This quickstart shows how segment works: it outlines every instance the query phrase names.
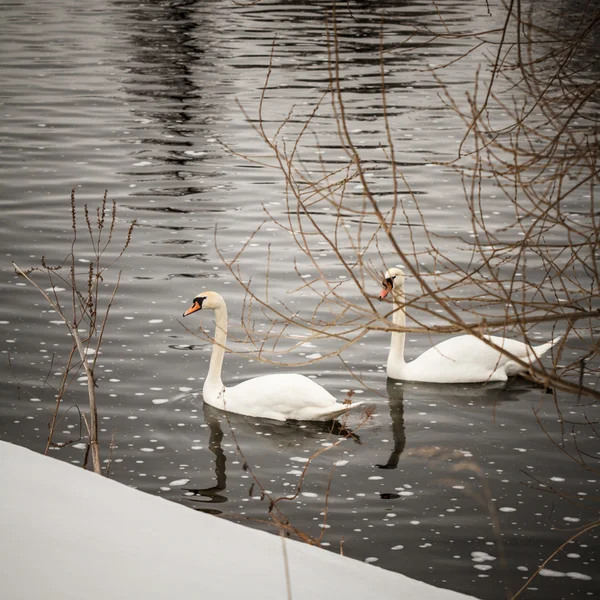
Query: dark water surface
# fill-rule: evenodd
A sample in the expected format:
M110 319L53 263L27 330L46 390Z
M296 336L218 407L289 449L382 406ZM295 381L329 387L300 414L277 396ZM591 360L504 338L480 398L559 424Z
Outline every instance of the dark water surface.
M275 423L233 415L228 420L202 402L201 391L211 347L187 333L179 318L196 293L212 288L227 297L232 330L238 334L243 292L224 267L215 249L215 227L219 245L231 256L265 218L262 205L281 218L286 210L281 174L230 155L223 143L246 155L265 151L237 104L256 114L274 37L278 40L265 118L266 127L276 127L295 104L303 115L328 84L328 55L323 23L329 2L263 2L246 6L225 0L151 2L50 0L40 3L11 1L0 6L1 117L0 326L2 383L0 438L43 452L54 392L41 384L50 372L50 382L69 348L67 334L36 291L14 276L11 260L26 268L38 263L43 253L51 263L67 255L71 231L69 196L74 185L79 205L97 203L106 188L119 205L118 235L123 237L128 221L139 220L133 243L122 261L123 278L99 363L99 404L104 458L113 435L112 478L196 509L235 517L250 526L269 529L269 499L293 493L308 457L344 436L325 425ZM277 503L294 527L322 538L329 549L429 582L485 598L507 598L506 587L515 592L548 556L595 515L589 501L600 489L598 480L555 447L561 433L552 396L519 380L507 386L442 386L385 381L388 335L371 333L343 356L362 378L360 385L337 359L327 359L302 368L341 399L349 390L375 408L374 416L351 437L315 458L308 471L299 497ZM421 66L446 62L464 51L462 40L424 45L386 59L389 111L399 159L426 216L438 231L469 233L462 192L456 177L431 163L452 157L461 135L460 124L441 105L434 80ZM376 154L382 134L378 64L381 15L385 13L387 45L399 44L416 24L433 22L436 10L430 2L387 2L351 2L352 15L340 7L340 39L347 104L363 152ZM546 600L598 595L598 535L592 531L564 547L523 597ZM264 275L265 247L273 245L272 295L290 290L296 252L282 232L267 225L248 248L243 268L259 281ZM445 2L452 23L483 30L497 26L503 15L493 4L490 17L484 3ZM597 439L578 425L592 409L563 394L561 408L583 449L597 458ZM225 382L264 373L268 365L231 355L225 361ZM445 72L448 86L461 91L478 65L474 57ZM76 440L80 426L76 410L68 410L59 424L57 441ZM335 122L325 116L317 120L321 145L335 149ZM51 452L53 456L78 464L83 459L82 443ZM322 253L323 267L332 278L345 273L332 253ZM408 335L407 352L411 358L428 346L430 340ZM85 405L85 382L79 382L68 403ZM295 357L330 350L324 346L300 348ZM507 208L499 202L489 210L500 219ZM381 194L390 189L389 181L375 182ZM353 415L346 425L356 427L361 415ZM548 339L552 332L539 328L539 339Z

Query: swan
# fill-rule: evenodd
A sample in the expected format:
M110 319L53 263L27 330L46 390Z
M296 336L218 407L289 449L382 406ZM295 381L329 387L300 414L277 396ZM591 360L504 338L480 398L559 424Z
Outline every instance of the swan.
M273 374L250 379L231 387L225 387L221 378L222 367L226 344L228 321L226 304L222 296L215 292L208 291L197 295L193 300L190 308L183 313L184 317L201 310L210 309L214 311L215 321L215 333L209 368L203 387L203 396L206 403L219 409L248 416L279 420L330 421L359 406L363 402L345 403L338 403L333 395L308 377L298 374Z
M461 335L443 341L410 362L405 362L404 356L405 332L393 332L387 364L387 376L393 379L423 382L452 383L470 383L494 381L506 381L508 377L524 372L526 368L473 335ZM404 308L404 285L405 275L400 268L392 268L385 273L379 298L382 301L391 291L394 304L393 323L400 327L405 327L406 319ZM562 338L558 337L551 341L533 348L519 341L486 334L485 338L528 364L532 364L557 343Z

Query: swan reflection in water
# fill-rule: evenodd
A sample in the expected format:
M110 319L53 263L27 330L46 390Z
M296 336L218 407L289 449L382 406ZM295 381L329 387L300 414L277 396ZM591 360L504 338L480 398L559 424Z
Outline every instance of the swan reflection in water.
M262 434L260 438L262 443L271 447L272 451L279 452L287 450L301 452L305 449L317 451L316 441L322 440L324 434L339 437L347 437L360 444L360 437L337 421L321 422L292 421L284 422L264 419L226 412L203 403L204 420L209 429L208 449L215 455L215 467L216 485L205 488L183 488L189 501L195 504L194 509L212 514L221 514L221 511L208 505L226 503L229 499L225 494L227 486L226 467L227 458L222 445L224 434L223 429L234 432L243 452L242 439L256 438L257 428ZM266 452L264 446L261 451Z
M488 406L493 407L502 402L515 401L522 395L533 390L540 390L539 386L524 379L516 377L506 382L495 382L479 384L475 383L467 384L448 384L409 382L402 382L387 378L387 389L394 446L385 464L375 464L379 469L396 469L399 463L400 457L406 446L406 439L404 405L405 397L412 402L427 404L434 402L443 402L458 408L467 409L476 402L478 406Z

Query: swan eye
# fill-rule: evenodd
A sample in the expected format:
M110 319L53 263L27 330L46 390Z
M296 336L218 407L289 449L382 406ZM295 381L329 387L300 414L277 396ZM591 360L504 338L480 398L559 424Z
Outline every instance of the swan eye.
M193 304L198 304L201 308L203 301L207 298L205 297L197 297L193 299Z

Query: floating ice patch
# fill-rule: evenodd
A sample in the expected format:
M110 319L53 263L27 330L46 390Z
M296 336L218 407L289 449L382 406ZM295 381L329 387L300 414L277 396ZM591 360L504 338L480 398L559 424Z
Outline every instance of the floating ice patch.
M515 450L519 452L527 452L527 450L523 448L513 448L513 450Z
M152 319L148 321L148 323L153 324L158 324L163 322L163 319Z
M322 356L321 354L317 352L306 356L305 358L309 359L310 360L321 358Z
M208 154L204 151L200 151L188 150L183 152L185 153L184 154L192 156L200 156Z
M30 402L41 402L41 399L40 398L32 397L34 398L30 398Z
M474 568L479 570L484 571L492 569L492 567L491 565L481 564L477 564L473 566L475 567Z
M56 292L60 292L65 291L65 288L57 287L51 287L46 289L43 291L50 292L54 291Z
M500 507L499 510L501 512L514 512L518 509L511 507Z
M407 491L400 491L399 494L401 496L413 496L414 494L413 492Z
M286 474L290 475L294 475L298 476L302 475L302 471L296 470L292 470L286 473Z
M154 450L153 448L143 447L145 448L140 448L140 451L145 452L154 452Z
M339 460L335 462L334 461L334 466L344 466L348 464L348 461L346 460Z
M184 392L189 392L193 390L193 388L187 387L179 387L179 391Z
M313 498L317 498L319 496L315 493L311 492L302 492L302 496Z
M165 398L160 398L158 399L154 399L153 398L152 403L157 405L162 404L169 402L169 400Z
M381 480L384 478L381 476L372 476L367 479L371 480Z
M84 443L77 443L73 445L73 448L77 449L82 450L86 449L87 445Z
M3 321L5 320L1 321L0 320L0 324L5 325L3 324L8 324L11 322L7 321Z
M133 167L134 166L149 166L152 164L151 161L139 161L141 162L134 163Z
M485 552L479 551L475 551L471 553L472 559L474 562L478 562L491 561L496 560L496 557L494 557Z
M556 482L565 482L565 479L561 477L551 477L550 480Z
M365 558L364 562L369 563L373 563L378 561L379 559L376 557L369 557Z
M391 550L400 550L404 548L404 546L402 545L397 545L393 547L392 546Z
M292 461L305 463L309 461L309 458L303 457L291 457L290 460Z
M177 479L179 480L175 480L169 483L169 486L181 486L186 484L191 480L189 479Z
M580 521L580 518L572 517L564 517L563 519L564 521L576 523Z

